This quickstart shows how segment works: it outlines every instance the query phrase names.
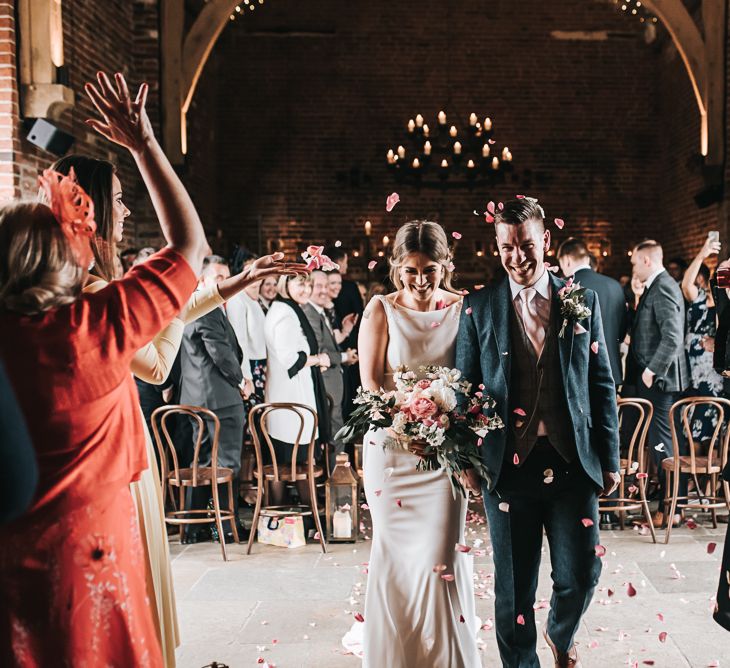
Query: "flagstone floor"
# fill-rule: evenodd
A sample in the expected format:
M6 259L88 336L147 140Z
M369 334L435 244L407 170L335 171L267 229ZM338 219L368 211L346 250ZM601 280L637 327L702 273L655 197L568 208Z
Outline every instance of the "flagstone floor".
M233 668L268 665L280 668L359 668L361 660L345 652L340 640L353 624L353 614L363 611L369 541L331 546L325 555L316 544L292 550L255 544L251 556L246 556L244 546L230 546L228 563L223 562L218 544L181 545L173 538L171 546L182 644L177 653L178 668L200 668L216 660ZM730 666L730 635L710 619L720 570L721 553L726 525L713 530L710 524L701 524L695 529L675 529L668 547L634 531L603 531L601 539L607 550L601 582L576 638L584 668L657 666L666 668ZM468 531L468 543L479 548L474 560L477 612L485 624L479 634L483 666L500 666L492 623L494 607L491 552L486 528L475 504ZM550 565L545 546L537 603L550 597ZM552 666L550 651L541 639L537 647L542 666ZM546 621L547 606L536 610L540 630ZM707 545L714 542L718 548L710 555ZM637 595L628 596L630 582Z

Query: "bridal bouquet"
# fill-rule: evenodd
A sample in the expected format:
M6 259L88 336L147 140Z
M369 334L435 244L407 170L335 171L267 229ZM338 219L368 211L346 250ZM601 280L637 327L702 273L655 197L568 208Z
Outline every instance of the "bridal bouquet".
M458 475L466 468L474 468L483 478L488 479L487 471L482 463L480 451L484 436L488 431L503 428L500 416L493 414L494 400L483 392L483 386L472 396L470 383L462 379L460 371L440 366L427 366L418 368L418 373L406 367L398 367L393 374L396 389L391 391L380 390L374 393L360 388L354 402L357 406L344 426L335 437L349 443L372 428L381 428L387 432L384 447L408 450L413 443L423 443L423 455L418 465L419 470L447 469L455 496L457 490L466 495Z

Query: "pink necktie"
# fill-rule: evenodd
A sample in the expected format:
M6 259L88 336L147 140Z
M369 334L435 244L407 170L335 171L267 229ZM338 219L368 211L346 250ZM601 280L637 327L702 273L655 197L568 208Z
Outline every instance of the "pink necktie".
M536 292L535 288L529 287L524 289L520 292L521 302L521 312L523 325L526 333L538 357L540 356L544 345L545 335L545 331L538 315L535 302Z

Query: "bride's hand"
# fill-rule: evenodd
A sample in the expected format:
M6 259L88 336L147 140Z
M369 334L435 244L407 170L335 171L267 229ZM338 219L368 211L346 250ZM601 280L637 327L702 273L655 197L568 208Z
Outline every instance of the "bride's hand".
M471 468L469 469L464 469L461 473L461 479L462 485L474 495L481 495L481 478L475 468Z
M433 454L426 454L425 450L428 446L428 442L415 440L410 443L408 448L411 453L425 459L426 458L434 456Z

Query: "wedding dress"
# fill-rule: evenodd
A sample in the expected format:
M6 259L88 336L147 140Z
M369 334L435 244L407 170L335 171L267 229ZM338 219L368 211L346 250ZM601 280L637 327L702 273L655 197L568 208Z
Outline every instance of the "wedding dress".
M456 544L463 544L467 501L459 493L455 499L445 471L417 471L418 457L406 451L383 448L384 431L374 430L365 435L363 449L365 491L373 522L373 535L364 616L363 665L367 668L481 667L477 649L472 556L456 550ZM385 363L385 389L393 389L392 370L401 364L415 370L422 365L431 364L453 367L455 343L461 309L461 300L444 309L428 312L415 311L396 304L392 295L378 297L386 312L389 339Z

